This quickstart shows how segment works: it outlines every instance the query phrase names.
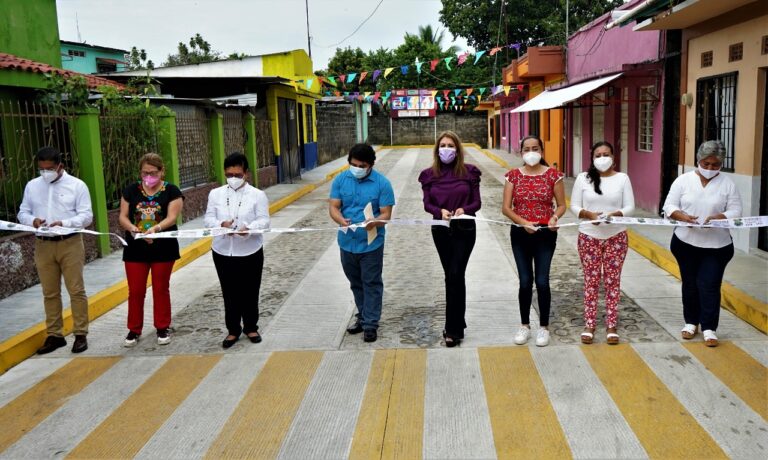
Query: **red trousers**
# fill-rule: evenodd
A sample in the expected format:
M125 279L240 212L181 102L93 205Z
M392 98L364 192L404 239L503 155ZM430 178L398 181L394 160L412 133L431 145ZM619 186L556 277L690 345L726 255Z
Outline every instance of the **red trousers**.
M151 270L152 281L154 325L157 330L168 329L171 323L171 306L169 286L170 278L175 261L167 262L153 262L149 263L139 262L125 262L125 267L129 291L128 300L128 312L127 325L129 330L137 334L141 334L143 328L144 312L144 303L147 287L147 277Z
M596 328L596 321L599 289L601 280L603 281L605 290L606 318L606 328L617 328L618 316L618 306L621 293L620 288L621 272L628 249L628 240L626 230L608 239L598 239L579 232L578 239L578 252L582 262L584 278L584 311L585 327L590 328Z

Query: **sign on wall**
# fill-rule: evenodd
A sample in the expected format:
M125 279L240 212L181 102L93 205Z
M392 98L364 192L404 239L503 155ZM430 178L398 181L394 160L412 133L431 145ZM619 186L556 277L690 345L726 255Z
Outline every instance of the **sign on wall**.
M425 89L417 90L409 89L411 90L396 90L392 91L390 113L392 118L425 117L434 117L436 113L435 99L433 95L433 91Z

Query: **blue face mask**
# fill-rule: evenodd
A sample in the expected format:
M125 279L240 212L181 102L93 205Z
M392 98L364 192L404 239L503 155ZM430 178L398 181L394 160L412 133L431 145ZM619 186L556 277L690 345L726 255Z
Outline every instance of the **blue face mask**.
M351 165L350 164L349 169L350 171L355 178L360 179L364 178L368 173L368 168L361 168Z

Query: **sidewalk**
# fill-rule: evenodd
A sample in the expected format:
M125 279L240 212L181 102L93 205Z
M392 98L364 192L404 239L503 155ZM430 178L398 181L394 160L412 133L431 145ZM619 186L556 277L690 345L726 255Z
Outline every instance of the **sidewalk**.
M735 314L764 333L768 333L768 257L762 257L737 250L735 255L726 268L722 290L722 306ZM672 230L667 227L642 226L638 225L629 229L630 247L663 269L679 279L679 272L677 264L669 249ZM510 168L522 166L522 160L518 155L497 149L481 149L495 161ZM635 209L635 216L657 218L658 216L642 209ZM575 178L565 178L566 196L570 198L570 192Z
M33 355L45 338L45 319L40 284L0 300L0 317L4 318L0 324L0 374L16 364ZM116 251L111 254L87 264L84 269L84 279L89 302L89 316L92 321L127 300L127 283L124 276L124 265L122 261L122 251ZM269 198L271 215L327 182L347 166L346 156L303 173L301 178L290 184L278 184L264 190ZM211 240L209 238L200 240L180 239L181 259L174 265L174 272L185 266L210 250ZM66 308L64 314L64 323L65 335L70 333L72 328L72 319L69 307L69 296L62 285L62 301ZM180 228L187 229L204 227L202 216L183 224ZM34 268L30 261L30 270Z

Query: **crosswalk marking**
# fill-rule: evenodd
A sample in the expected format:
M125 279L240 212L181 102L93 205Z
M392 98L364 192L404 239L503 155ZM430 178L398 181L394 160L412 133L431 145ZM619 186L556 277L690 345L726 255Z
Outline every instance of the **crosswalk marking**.
M628 344L612 345L603 344L580 348L605 388L621 411L648 454L652 458L726 458L725 454L715 442Z
M111 357L109 358L84 358L74 359L0 409L0 442L0 452L2 452L64 404L71 398L113 366L121 358Z
M80 443L69 453L68 458L123 458L134 457L146 442L160 427L172 413L208 373L222 355L186 355L172 357L130 396Z
M768 421L768 390L766 386L768 379L768 374L765 367L741 349L729 342L725 342L715 349L706 347L701 343L687 343L683 345L716 376L764 419Z
M380 459L386 427L389 404L394 372L396 351L392 349L375 350L372 362L350 451L349 459L355 460Z
M731 458L743 459L766 458L768 451L768 424L725 385L711 375L702 363L678 343L650 343L637 344L633 347L648 365L680 402L697 420L700 425L706 430Z
M343 458L348 455L365 387L373 353L369 351L344 351L339 353L325 354L314 379L308 388L300 407L284 440L278 458L282 459L319 458Z
M496 450L499 459L522 458L571 458L571 453L561 426L554 411L532 358L528 347L504 347L500 348L482 348L478 350Z
M316 351L293 351L289 352L273 352L256 378L204 457L209 459L230 458L275 458L278 454L283 440L291 424L308 387L314 376L324 353Z
M426 351L421 349L398 349L395 353L395 358L392 387L389 404L381 458L385 460L394 459L410 459L421 458L423 453L424 405L424 391L426 375Z

